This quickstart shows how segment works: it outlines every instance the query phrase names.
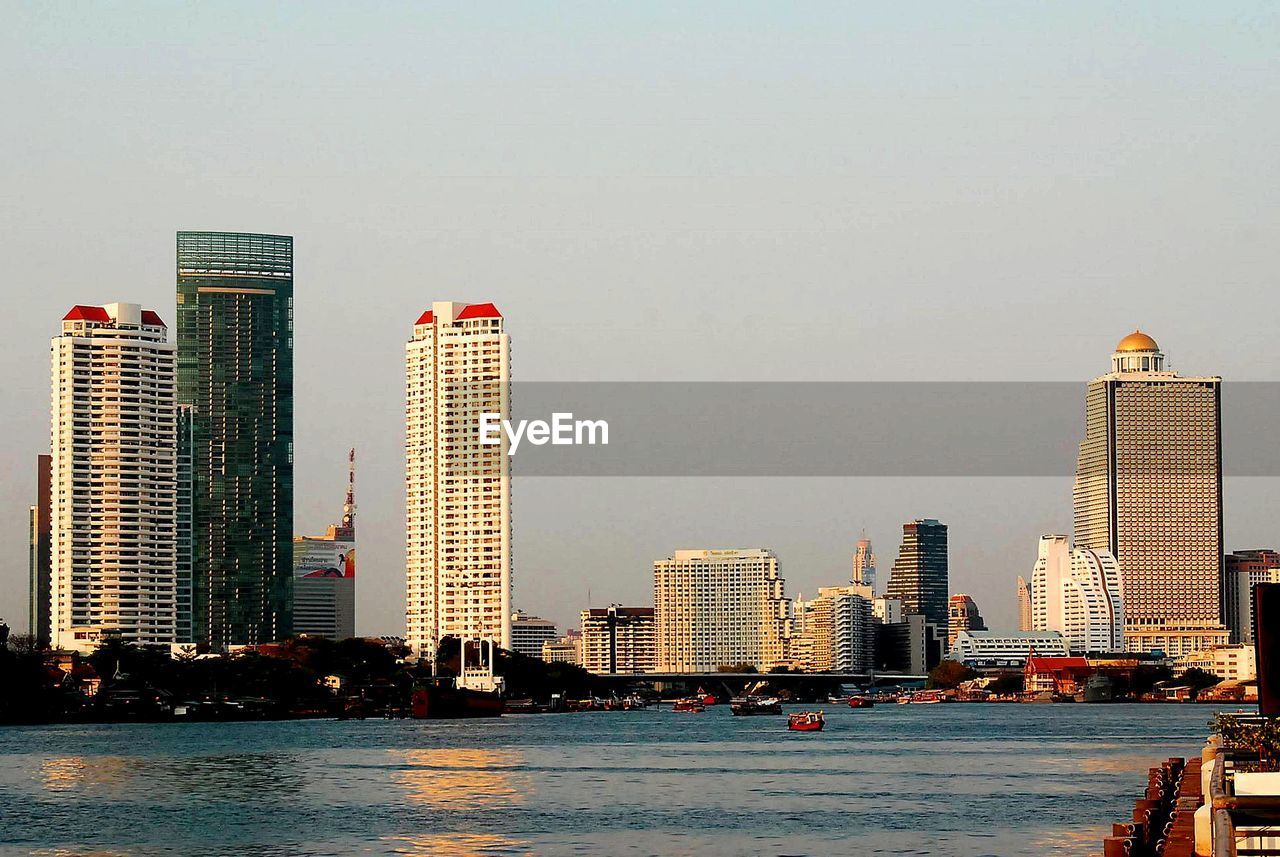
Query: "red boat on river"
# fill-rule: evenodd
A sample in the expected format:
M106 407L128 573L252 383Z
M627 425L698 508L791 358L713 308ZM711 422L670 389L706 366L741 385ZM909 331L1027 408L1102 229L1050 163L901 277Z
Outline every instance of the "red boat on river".
M858 697L850 697L847 704L851 708L869 708L874 707L874 703L871 700L864 697Z
M800 712L789 715L788 726L789 731L810 732L821 731L825 725L825 721L822 712Z

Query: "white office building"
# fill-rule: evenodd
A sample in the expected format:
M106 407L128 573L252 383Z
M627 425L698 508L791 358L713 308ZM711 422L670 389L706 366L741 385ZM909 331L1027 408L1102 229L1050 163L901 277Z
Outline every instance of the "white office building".
M1070 654L1067 639L1057 631L1040 631L1013 633L990 631L960 631L947 657L975 667L1022 667L1030 653L1040 656L1064 657Z
M1124 651L1124 603L1120 571L1115 559L1105 551L1072 547L1066 535L1043 535L1039 542L1038 557L1031 576L1032 629L1036 631L1058 631L1067 639L1072 652L1079 653Z
M790 612L776 555L764 549L738 549L734 550L679 550L672 557L654 562L654 587L658 672L712 672L723 666L752 665L763 671L783 662L785 625Z
M117 638L129 643L167 645L175 643L177 600L177 478L175 346L167 340L167 327L157 314L136 304L115 303L102 306L76 306L63 318L61 334L52 338L51 513L51 630L53 647L88 651L106 638Z

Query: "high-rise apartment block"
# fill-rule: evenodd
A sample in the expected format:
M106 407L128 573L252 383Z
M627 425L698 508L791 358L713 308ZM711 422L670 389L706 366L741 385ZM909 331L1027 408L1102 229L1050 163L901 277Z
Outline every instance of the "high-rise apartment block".
M167 327L157 314L136 304L116 303L103 306L76 306L63 318L61 334L52 339L52 389L50 539L51 550L50 639L54 647L87 651L109 637L136 644L174 643L176 624L176 490L174 346L167 339Z
M902 601L904 613L924 615L928 623L945 632L948 622L949 575L948 570L948 528L935 519L918 519L903 524L903 536L898 556L893 565L886 592L888 596Z
M330 524L322 537L297 536L294 540L294 600L293 623L294 633L326 637L335 641L355 637L356 534L355 527L355 449L348 453L348 485L340 524Z
M948 651L952 648L959 633L963 631L983 631L987 629L976 602L968 594L955 594L950 597L949 604L949 619L947 645Z
M784 659L784 632L789 610L777 557L767 549L734 550L679 550L672 557L654 562L654 588L659 672L711 672L722 666L751 665L765 671Z
M1041 537L1031 583L1032 624L1035 631L1058 631L1065 637L1072 652L1083 654L1124 651L1125 609L1121 574L1115 558L1105 551L1072 547L1067 536L1050 534Z
M1112 371L1088 383L1085 438L1080 446L1074 489L1075 546L1112 555L1118 563L1123 591L1126 648L1131 651L1162 651L1172 657L1226 643L1229 636L1220 616L1220 581L1222 570L1222 498L1219 377L1183 377L1166 368L1164 355L1153 338L1137 330L1121 340L1112 356Z
M1259 583L1280 583L1280 552L1267 549L1237 551L1226 555L1222 590L1224 618L1233 642L1254 643L1254 586Z
M416 655L433 657L443 636L490 640L506 649L511 647L512 528L509 443L501 431L497 443L485 443L481 431L484 413L510 420L510 344L502 316L494 305L437 302L417 320L406 348L407 640Z
M794 601L789 641L790 659L799 668L807 672L836 672L865 673L874 666L875 626L872 610L871 588L865 585L821 587L814 599Z
M51 492L51 456L47 454L37 455L36 503L29 508L29 631L37 647L49 646L51 639Z
M593 608L581 612L581 667L597 674L618 673L646 673L655 671L657 660L655 608L611 606L607 608Z
M290 236L215 232L178 232L177 241L178 402L192 409L191 637L193 642L206 642L217 648L274 641L291 633L293 505L293 242Z

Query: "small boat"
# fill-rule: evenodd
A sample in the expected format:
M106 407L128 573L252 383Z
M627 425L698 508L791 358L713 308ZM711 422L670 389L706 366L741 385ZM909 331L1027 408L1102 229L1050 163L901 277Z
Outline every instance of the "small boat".
M874 703L869 699L865 697L855 697L857 696L848 698L847 703L850 708L870 708L874 706Z
M938 704L946 701L945 697L941 691L923 691L912 694L909 700L911 704Z
M732 700L730 706L732 714L736 716L769 715L777 715L783 713L781 702L775 697L741 697Z
M828 697L828 703L835 705L844 705L849 704L852 697L848 696L838 696L832 695Z
M788 724L789 731L809 732L822 730L825 724L823 713L819 712L800 712L789 715Z
M678 699L673 703L672 710L676 712L701 713L706 710L701 700L694 698L688 698L686 699Z

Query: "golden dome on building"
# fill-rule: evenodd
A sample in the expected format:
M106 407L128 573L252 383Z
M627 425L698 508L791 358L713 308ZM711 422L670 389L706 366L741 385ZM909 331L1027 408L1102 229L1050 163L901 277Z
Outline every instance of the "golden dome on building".
M1134 332L1124 337L1117 345L1116 352L1154 352L1159 351L1159 346L1153 338L1135 328Z

